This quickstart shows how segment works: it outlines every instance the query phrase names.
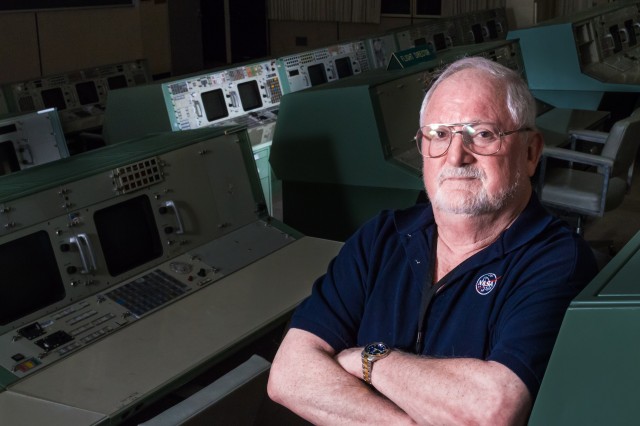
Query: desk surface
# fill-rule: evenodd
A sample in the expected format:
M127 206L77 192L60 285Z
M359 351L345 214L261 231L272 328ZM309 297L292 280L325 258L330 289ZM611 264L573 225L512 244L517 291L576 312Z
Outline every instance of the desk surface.
M0 393L0 418L3 424L19 425L50 424L50 419L59 417L70 420L65 424L90 425L105 423L142 402L150 396L160 394L175 382L190 375L200 368L212 365L228 351L288 314L309 294L314 280L324 272L330 260L336 255L342 243L308 237L303 237L272 254L189 296L174 303L114 334L9 387L8 391Z
M545 146L561 146L568 142L568 131L575 129L585 129L596 130L601 127L604 122L611 114L606 111L597 111L574 109L554 108L536 118L536 124L545 137Z

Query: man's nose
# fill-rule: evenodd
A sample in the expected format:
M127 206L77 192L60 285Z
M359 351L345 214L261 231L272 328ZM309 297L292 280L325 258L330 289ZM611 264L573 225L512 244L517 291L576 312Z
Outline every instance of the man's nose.
M465 164L470 162L474 158L471 152L467 146L466 138L470 137L465 135L464 131L454 131L452 134L452 138L447 154L447 160L450 164L455 165Z

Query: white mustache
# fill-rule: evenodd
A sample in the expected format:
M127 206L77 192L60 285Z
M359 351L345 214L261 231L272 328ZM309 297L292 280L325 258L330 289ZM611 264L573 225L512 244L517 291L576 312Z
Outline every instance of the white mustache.
M486 176L484 172L480 169L473 167L459 167L457 168L447 168L442 170L438 175L438 182L441 183L445 180L449 178L472 178L479 179L483 181Z

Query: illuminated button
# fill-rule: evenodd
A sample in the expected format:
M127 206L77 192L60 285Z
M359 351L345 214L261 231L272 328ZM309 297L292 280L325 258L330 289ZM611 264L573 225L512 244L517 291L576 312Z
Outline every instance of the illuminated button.
M31 361L25 361L17 366L17 370L20 371L24 372L28 371L34 367L35 367L35 363L34 363Z
M27 372L37 366L40 365L40 361L34 358L31 358L18 364L14 367L14 371L19 371L24 373Z

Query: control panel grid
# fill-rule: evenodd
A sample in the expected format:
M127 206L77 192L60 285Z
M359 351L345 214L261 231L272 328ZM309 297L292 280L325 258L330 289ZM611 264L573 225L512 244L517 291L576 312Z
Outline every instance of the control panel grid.
M119 192L125 194L153 185L164 180L160 164L157 158L154 157L114 169L113 173L114 189Z
M189 287L161 270L155 268L155 270L105 294L110 299L124 307L130 312L138 318L146 313L159 307L175 299L189 291Z

